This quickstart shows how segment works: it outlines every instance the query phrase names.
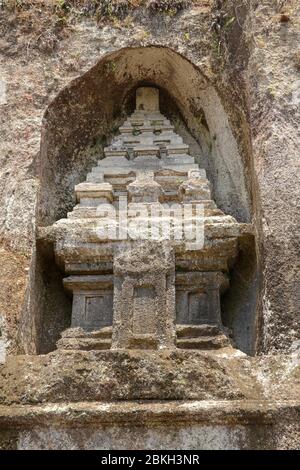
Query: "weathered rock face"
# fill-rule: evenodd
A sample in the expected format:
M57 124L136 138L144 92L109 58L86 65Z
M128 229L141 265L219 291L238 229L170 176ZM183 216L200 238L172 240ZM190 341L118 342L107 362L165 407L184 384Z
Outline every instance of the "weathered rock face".
M184 10L173 16L141 10L129 10L131 20L115 27L109 23L99 28L89 16L75 21L71 30L54 30L51 38L42 30L31 38L22 28L20 10L2 9L1 78L7 91L1 105L2 151L2 240L21 262L23 254L32 257L31 269L20 275L20 282L28 286L14 316L19 320L22 309L28 305L35 318L22 318L22 328L32 340L25 347L28 351L42 350L47 341L48 327L41 327L51 317L37 299L46 284L55 290L57 273L47 280L41 256L33 257L37 190L40 181L39 223L47 224L63 216L72 205L72 192L74 184L83 180L87 169L95 162L95 148L83 157L82 148L93 143L101 146L101 139L108 136L120 121L125 93L139 81L147 78L172 93L191 134L201 140L203 164L213 185L214 197L221 208L243 220L250 220L252 212L256 224L260 277L255 274L255 264L244 288L245 300L252 311L256 310L260 319L258 344L261 351L288 349L297 337L297 300L294 274L298 265L296 228L297 220L296 168L297 116L297 52L294 47L297 28L297 6L295 1L285 2L290 22L280 23L281 11L274 2L266 1L249 9L246 2L236 12L237 20L224 28L226 14L233 17L232 2L228 1L220 11L213 1ZM45 117L41 153L38 158L41 139L41 118L53 96L75 77L82 74L99 61L98 66L81 79L77 78L50 106ZM230 316L233 308L241 309L243 303L232 291ZM17 347L15 328L9 328L12 349ZM61 310L66 303L62 295L57 295L56 311ZM260 286L260 306L250 294ZM178 51L181 56L161 47L147 48L149 44L168 47ZM243 263L241 259L235 279L243 277ZM24 50L30 57L30 63L23 62ZM210 26L219 24L217 37ZM147 65L143 70L139 61L141 56ZM10 316L4 301L3 314ZM138 47L117 53L123 47ZM208 78L214 86L203 85ZM247 327L255 331L255 326L249 322ZM108 52L113 55L99 62ZM197 69L202 75L197 84ZM52 20L51 10L44 13ZM198 91L193 97L191 86ZM294 188L293 196L289 197L290 188ZM29 9L28 15L39 14ZM247 348L249 352L255 349L253 345ZM266 41L265 24L269 35ZM249 307L243 311L246 318ZM20 86L20 73L24 79ZM185 63L183 55L191 62Z
M1 365L0 405L14 404L27 405L48 403L87 402L118 400L217 400L251 400L264 401L281 400L287 403L298 400L300 379L299 358L296 354L289 358L278 356L271 358L250 358L227 347L217 351L185 351L181 350L151 351L126 350L108 351L56 351L47 355L10 357L5 365Z
M220 351L218 359L198 353L178 350L169 356L116 353L107 364L106 352L54 352L47 356L11 357L3 368L2 403L23 403L19 409L1 410L1 447L10 447L128 447L130 443L119 436L127 408L133 417L139 412L146 437L139 440L140 447L184 445L187 429L193 428L188 441L190 447L249 448L299 448L298 404L299 294L299 175L298 166L299 124L299 3L295 0L250 2L227 1L177 2L175 9L152 1L142 8L122 1L122 9L98 10L99 24L95 19L94 12L82 1L82 17L75 14L72 1L64 11L58 6L41 9L32 2L26 8L5 2L0 11L0 176L0 234L1 242L0 347L1 361L7 354L52 352L62 331L70 326L72 308L70 299L63 290L63 274L55 263L52 249L44 243L45 228L65 216L75 205L74 186L83 182L120 125L134 109L133 98L138 85L157 86L161 92L160 106L189 147L197 163L205 169L218 207L241 222L253 223L256 244L248 235L239 240L239 254L230 272L230 288L222 298L222 322L233 331L234 344L249 355L282 353L286 356L226 360ZM203 400L202 405L195 405L199 422L185 408L173 426L174 413L170 404L168 439L160 418L166 412L158 405L147 428L144 420L152 404L138 411L129 404L105 414L99 405L75 405L66 429L62 426L67 410L52 404L42 409L40 403L74 401L85 376L90 378L88 394L90 400L108 400L112 389L114 398L126 400L146 399ZM123 386L123 371L128 371L138 393ZM86 417L85 428L76 433L72 428L78 423L77 412ZM216 409L209 421L205 400L215 400ZM194 193L197 184L182 186L183 195ZM45 431L46 417L52 417L53 429ZM51 369L49 389L44 371L45 365ZM233 399L243 403L223 404L219 400ZM65 347L71 344L69 336L60 340ZM142 384L135 377L137 369L145 380ZM265 408L257 404L267 399L272 403ZM91 431L91 423L97 424L98 432ZM111 381L105 376L106 372L117 378ZM132 423L132 437L139 433ZM165 391L166 382L175 390ZM23 432L14 431L22 422ZM110 191L102 187L104 199ZM204 439L204 433L211 437L210 441Z
M26 356L10 357L5 365L0 367L0 448L39 449L105 449L132 448L131 438L137 437L133 448L149 449L153 448L218 449L266 449L297 448L299 444L299 355L250 358L226 348L218 352L182 351L100 351L54 352L44 356Z

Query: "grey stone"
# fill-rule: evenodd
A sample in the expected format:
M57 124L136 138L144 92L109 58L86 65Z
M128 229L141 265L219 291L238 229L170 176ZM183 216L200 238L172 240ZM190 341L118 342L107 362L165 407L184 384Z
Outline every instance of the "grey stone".
M80 327L87 331L92 331L107 326L112 325L113 307L113 293L111 276L72 276L63 280L66 288L72 292L73 296L72 318L71 327Z
M175 348L175 265L174 254L168 245L148 242L136 242L125 246L115 255L114 266L115 285L114 290L114 317L112 343L112 348L134 349L138 348L145 349L152 349Z

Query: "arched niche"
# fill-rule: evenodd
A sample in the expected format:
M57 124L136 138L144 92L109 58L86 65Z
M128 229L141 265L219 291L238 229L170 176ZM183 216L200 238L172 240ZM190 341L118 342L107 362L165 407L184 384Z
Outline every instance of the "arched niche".
M58 94L46 110L43 121L39 172L40 184L37 218L39 226L50 225L67 214L75 204L74 195L74 184L84 181L87 173L101 156L102 151L124 120L126 115L132 111L134 91L138 86L147 85L158 87L161 92L161 111L172 119L178 131L189 144L200 166L207 170L207 175L213 187L213 196L217 204L225 213L233 215L239 222L249 222L251 217L250 181L245 180L250 171L244 162L248 160L240 152L226 113L216 89L198 68L185 58L169 48L152 46L143 48L125 48L104 56L93 68L74 80ZM25 314L33 317L28 321L35 324L35 345L23 346L26 351L44 353L53 350L61 332L68 326L71 312L71 305L62 288L62 274L55 265L52 254L46 251L42 244L37 244L37 251L32 273L30 313ZM235 267L232 286L223 303L223 322L233 329L235 343L241 349L251 354L255 351L257 282L256 256L252 246L245 248ZM252 259L250 268L246 261L250 252ZM244 279L244 271L247 275L245 286L239 280Z
M133 89L139 85L147 83L165 90L177 108L189 132L198 142L202 149L202 158L199 162L206 170L213 187L214 198L220 208L244 222L249 221L251 217L250 191L247 186L245 176L246 170L226 114L216 90L198 68L181 55L168 48L151 46L143 48L125 48L105 56L91 69L64 88L49 106L44 116L42 134L40 174L41 184L39 211L39 224L47 225L64 216L72 206L74 184L83 180L87 172L100 155L83 151L93 143L105 143L121 122L131 104L128 98Z

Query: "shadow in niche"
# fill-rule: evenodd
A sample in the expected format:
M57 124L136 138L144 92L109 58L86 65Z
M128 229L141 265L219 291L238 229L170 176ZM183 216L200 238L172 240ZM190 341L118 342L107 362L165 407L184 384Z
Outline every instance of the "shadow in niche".
M254 237L244 237L239 242L239 253L235 262L230 271L230 287L222 297L221 302L222 321L225 327L229 327L232 332L232 338L234 346L247 354L252 356L256 354L258 306L259 288L259 275Z
M39 332L37 346L37 354L46 354L56 349L56 343L63 331L70 326L72 309L72 300L63 289L63 279L65 276L56 265L52 247L46 247L42 244L38 242L36 257L36 283L35 287L36 291L36 297L38 301L36 307L38 312L37 317Z

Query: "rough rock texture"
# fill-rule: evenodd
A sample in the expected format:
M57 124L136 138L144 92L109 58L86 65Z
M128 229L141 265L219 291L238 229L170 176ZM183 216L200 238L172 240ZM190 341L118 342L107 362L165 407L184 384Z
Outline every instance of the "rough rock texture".
M294 449L299 447L299 392L300 382L299 355L250 358L229 348L217 352L175 351L170 352L138 351L108 351L86 352L59 351L43 356L21 356L10 358L0 369L0 448L39 449L183 449Z
M253 33L257 46L250 55L246 78L249 88L249 108L252 126L252 140L255 186L257 190L258 206L260 210L256 217L260 244L263 287L262 292L262 317L263 329L260 342L264 351L288 350L294 341L299 340L299 279L296 274L299 270L299 214L297 210L300 198L299 185L299 120L300 116L299 73L295 63L300 31L300 11L296 1L262 2L255 16ZM282 12L286 11L289 21L282 22ZM285 5L280 10L280 4Z
M144 47L151 44L169 47L186 57L210 80L214 88L206 107L206 121L213 139L217 138L217 150L211 164L220 168L218 174L225 174L220 162L220 155L236 155L236 162L225 160L229 178L240 174L240 169L234 169L234 165L242 165L247 186L236 186L236 203L227 201L228 208L241 205L237 200L242 197L246 205L240 214L243 218L249 214L249 198L252 193L253 207L252 212L256 227L260 274L260 304L252 308L258 312L260 328L258 346L261 351L287 350L298 337L299 327L299 303L296 273L299 266L299 245L297 233L298 180L296 147L298 138L299 99L298 95L299 71L297 64L297 39L299 32L299 6L296 1L276 2L265 0L261 2L249 2L245 0L236 8L231 1L224 2L222 7L216 2L194 2L164 13L150 7L146 9L129 7L108 17L103 11L98 14L98 25L92 11L85 10L84 16L75 15L71 1L67 10L45 8L43 18L35 7L3 6L0 13L1 43L1 79L7 91L1 105L1 240L15 253L10 261L14 266L14 257L32 256L32 269L22 274L22 284L27 286L27 295L22 290L14 316L19 320L22 309L29 303L32 312L34 308L37 281L34 274L43 271L43 266L36 266L34 237L37 194L40 180L42 196L51 201L51 185L62 202L66 196L62 193L63 187L73 187L76 182L82 181L87 169L82 163L76 175L72 169L72 162L62 161L66 171L60 178L59 167L55 162L57 176L47 172L43 178L43 155L39 156L41 137L41 119L46 108L56 94L75 77L84 73L105 55L124 47ZM99 143L104 135L112 131L114 123L90 127L83 119L82 124L87 136L72 147L74 158L83 145ZM42 350L34 339L35 334L41 335L39 313L21 322L33 341L24 348L29 351ZM185 110L177 88L178 101L190 130L197 129L191 113L198 110L194 98L189 104L190 114ZM217 196L223 204L229 193L225 175L222 184L215 184L215 191L226 189ZM226 132L225 111L228 115L230 130L236 138L237 147L224 136ZM108 73L113 75L116 62L112 59L105 62ZM45 135L54 108L50 106L43 131ZM118 120L118 111L115 107L104 112ZM282 8L286 9L290 21L281 22ZM8 337L15 339L15 328L9 328ZM209 178L214 182L214 169L209 167ZM2 314L9 316L12 310L3 307ZM216 105L216 89L223 105ZM54 220L49 206L46 219ZM237 18L225 27L228 16ZM93 155L91 151L88 166L93 164ZM219 111L210 115L209 106ZM14 283L14 276L7 277L7 282ZM63 131L59 127L60 123L56 120L57 132ZM64 215L56 211L54 219ZM31 22L35 14L40 21ZM16 349L17 343L11 342L12 349ZM67 207L72 203L68 196ZM199 120L205 122L200 112Z
M15 407L13 412L7 413L6 407L0 407L1 421L7 429L0 434L0 448L16 448L21 450L40 449L171 449L223 450L258 449L284 449L297 448L299 441L299 417L299 407L292 403L288 406L280 402L273 404L269 402L247 402L235 401L231 402L192 401L182 402L118 403L81 403L77 405L64 404L27 407ZM46 416L48 425L44 426Z
M290 357L278 356L267 358L249 358L231 348L226 348L218 351L207 352L178 350L161 352L149 351L58 351L42 356L21 356L8 358L6 364L0 367L1 378L0 387L0 403L5 404L17 403L22 404L30 404L50 402L66 402L152 399L157 400L209 399L223 400L241 399L250 400L299 400L300 377L299 357L296 353Z
M217 0L177 2L175 7L165 6L171 2L148 2L146 7L130 1L106 10L88 7L92 2L37 2L3 1L0 7L0 226L1 327L0 352L48 353L68 324L71 309L69 300L62 291L62 273L54 267L53 255L35 240L38 225L46 226L64 216L74 206L73 187L85 179L104 146L132 108L131 93L144 81L159 85L164 92L163 109L173 107L177 130L191 142L212 185L213 195L219 206L242 222L254 222L256 246L243 241L238 261L232 269L231 288L223 302L223 316L242 338L248 336L244 350L253 355L257 353L275 355L258 358L230 358L177 350L170 358L161 355L140 357L117 353L107 362L106 352L51 353L47 356L12 356L1 369L1 385L0 444L2 448L97 448L130 447L129 439L138 439L137 447L182 447L187 443L192 448L299 448L299 374L297 354L299 347L299 200L299 36L300 8L298 0L224 1ZM149 410L163 416L159 403L154 410L152 402L142 404L140 427L131 426L128 438L120 438L124 427L107 404L92 404L93 400L109 400L111 390L118 399L156 398L204 400L197 404L185 404L178 424L172 424L176 414L169 403L168 435L156 416L145 425ZM87 390L91 401L87 404L63 404L64 400L87 400L74 391ZM137 416L136 404L127 404L116 413ZM124 370L128 371L137 388L122 387ZM86 428L75 431L79 416L87 417ZM105 370L115 378L110 381L105 379ZM82 377L88 377L86 388L82 388ZM44 427L50 418L53 425L49 430ZM237 320L242 313L245 320L243 325ZM215 399L214 405L207 405L206 399ZM194 405L192 416L187 410Z

